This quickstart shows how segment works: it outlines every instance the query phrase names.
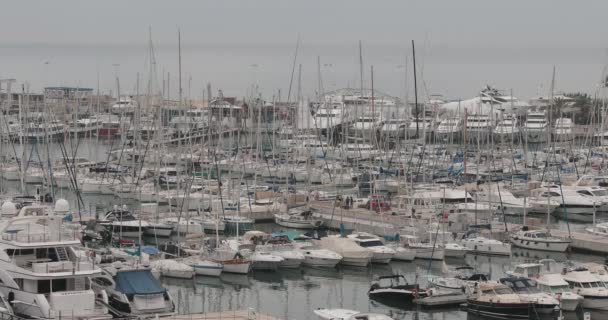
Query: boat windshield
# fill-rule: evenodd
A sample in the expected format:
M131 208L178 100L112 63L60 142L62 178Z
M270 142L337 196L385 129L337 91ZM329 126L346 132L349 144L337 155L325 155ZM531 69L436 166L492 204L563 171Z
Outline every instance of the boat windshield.
M550 291L553 293L558 293L569 292L570 290L569 286L567 285L563 285L559 286L554 286L550 287Z
M515 291L522 293L536 293L540 292L538 288L537 289L536 284L534 281L530 280L518 280L508 284L512 286Z
M359 243L361 247L371 247L380 246L384 246L384 245L381 241L377 240L373 240L375 241L367 241L361 242Z
M604 285L602 283L598 282L591 282L587 283L582 283L583 288L597 288L604 287Z

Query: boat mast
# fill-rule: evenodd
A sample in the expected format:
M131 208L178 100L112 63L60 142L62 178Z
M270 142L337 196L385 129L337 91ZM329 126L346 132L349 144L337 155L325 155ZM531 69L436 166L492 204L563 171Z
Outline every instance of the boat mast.
M414 40L411 41L412 45L413 63L414 84L415 109L416 127L416 131L415 138L418 138L419 134L419 119L418 106L417 87L417 83L416 66L415 51L415 47Z

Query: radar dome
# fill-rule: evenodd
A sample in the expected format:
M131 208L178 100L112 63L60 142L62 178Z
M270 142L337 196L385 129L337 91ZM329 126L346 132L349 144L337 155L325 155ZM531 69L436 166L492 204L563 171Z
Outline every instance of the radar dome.
M4 216L14 215L17 213L17 209L15 204L14 203L10 201L7 201L3 203L1 207L1 215Z
M69 212L70 208L69 203L67 200L63 199L58 199L55 204L55 206L54 211L57 213L65 213Z

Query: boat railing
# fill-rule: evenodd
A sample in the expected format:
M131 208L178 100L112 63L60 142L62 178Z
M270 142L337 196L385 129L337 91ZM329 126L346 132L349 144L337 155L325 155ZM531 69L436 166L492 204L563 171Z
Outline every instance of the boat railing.
M74 230L73 232L67 231L63 231L58 233L48 232L38 232L34 233L30 232L6 232L2 234L2 240L7 241L22 243L33 243L50 242L54 242L70 240L78 240L77 231Z
M51 262L37 262L31 263L32 271L39 273L53 273L68 272L89 271L94 270L94 266L92 263L84 261L55 261Z

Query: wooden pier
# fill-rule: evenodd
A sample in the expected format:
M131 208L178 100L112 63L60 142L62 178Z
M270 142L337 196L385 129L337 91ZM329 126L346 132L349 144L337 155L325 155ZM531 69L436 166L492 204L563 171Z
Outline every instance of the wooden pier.
M231 311L226 311L206 313L193 314L173 315L162 319L181 320L223 320L221 319L230 320L277 320L281 319L272 316L259 313L253 310L235 310Z
M570 248L575 251L595 253L598 254L608 254L608 238L583 232L570 232L571 240ZM551 235L555 237L564 238L568 238L568 232L563 230L551 230Z

